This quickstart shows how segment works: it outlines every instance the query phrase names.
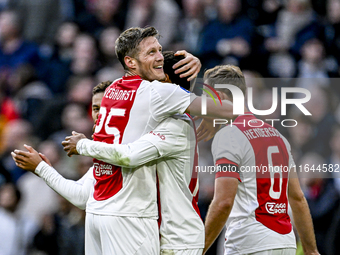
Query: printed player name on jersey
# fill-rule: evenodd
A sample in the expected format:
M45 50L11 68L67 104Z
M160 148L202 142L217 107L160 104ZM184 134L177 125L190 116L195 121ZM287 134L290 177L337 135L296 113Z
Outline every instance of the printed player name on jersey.
M110 88L105 92L104 97L106 98L114 100L127 100L131 101L132 100L134 95L135 95L136 90L121 90L113 88Z
M263 137L280 137L280 134L276 129L272 128L255 128L251 129L243 130L243 132L249 140Z
M112 175L113 171L112 170L112 165L108 164L103 164L95 163L94 166L94 171L95 175L99 177L99 176L108 175Z
M287 212L286 209L286 205L287 204L283 203L267 202L265 206L268 213L273 214L282 214Z

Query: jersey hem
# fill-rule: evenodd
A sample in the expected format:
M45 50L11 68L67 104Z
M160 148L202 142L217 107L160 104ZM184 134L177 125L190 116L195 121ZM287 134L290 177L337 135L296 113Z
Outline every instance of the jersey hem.
M142 213L144 214L127 213L123 213L107 212L103 211L99 212L96 210L94 210L94 211L90 209L89 211L87 208L86 213L88 213L96 215L115 216L118 217L126 217L143 218L147 218L158 219L158 214L148 214Z
M264 251L274 249L283 249L290 248L295 249L297 248L295 244L281 244L279 245L261 246L261 248L257 249L252 248L248 249L244 249L238 250L236 251L235 249L226 247L225 248L226 251L228 248L228 254L233 255L237 255L245 253L252 253ZM229 254L230 250L235 251Z
M204 244L200 245L196 245L190 246L192 245L183 246L179 246L175 245L175 246L168 245L164 245L162 246L161 244L160 249L163 250L177 250L194 249L202 249L204 248Z

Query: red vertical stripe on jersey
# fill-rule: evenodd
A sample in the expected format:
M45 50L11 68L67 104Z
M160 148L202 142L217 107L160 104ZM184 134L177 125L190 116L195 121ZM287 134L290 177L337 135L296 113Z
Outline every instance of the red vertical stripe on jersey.
M195 123L194 121L188 113L187 115L191 120L193 124L193 128L195 133L195 150L193 166L192 173L191 182L190 180L189 188L192 194L195 190L197 185L199 185L198 180L198 174L196 170L196 166L198 166L198 149L197 136ZM199 191L198 189L197 192L195 196L193 196L193 198L192 203L193 207L199 216L201 217L198 205L198 201Z
M282 234L287 234L291 232L292 227L288 213L288 200L287 196L288 176L288 171L282 171L282 176L280 179L280 173L272 173L272 179L269 170L268 149L269 147L274 148L278 148L278 153L275 149L270 155L273 166L289 166L289 154L282 138L278 136L278 132L271 126L267 124L261 126L262 122L258 121L253 115L241 115L234 122L239 124L235 124L243 133L247 138L251 144L255 155L255 163L258 168L256 170L257 195L258 207L255 211L256 220L275 232ZM273 197L273 193L277 193L275 197ZM251 127L248 123L252 125L257 127ZM264 166L266 166L268 170L265 170ZM243 124L245 119L245 127ZM256 128L258 127L262 130Z
M158 224L159 230L162 222L161 206L160 197L159 183L159 180L157 170L156 173L156 181L157 193L157 197L158 213L159 217L158 218ZM161 239L161 236L160 237Z
M142 81L142 79L138 76L130 76L128 77L124 77L116 81L106 89L101 104L101 108L105 108L105 116L100 115L100 120L96 123L97 127L101 121L102 124L100 130L94 133L94 141L98 141L113 144L116 140L120 145L126 127L130 117L130 112L134 102L137 91ZM116 166L94 159L94 176L96 180L94 188L94 198L99 201L105 200L113 196L122 189L123 179L121 171L121 167Z

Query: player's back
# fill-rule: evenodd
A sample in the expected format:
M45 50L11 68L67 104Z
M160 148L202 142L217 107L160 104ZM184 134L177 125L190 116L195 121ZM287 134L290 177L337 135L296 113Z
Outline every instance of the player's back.
M227 223L228 227L226 234L226 250L230 249L230 255L241 251L247 253L262 250L288 247L295 248L295 239L288 213L288 201L287 194L289 171L290 167L294 166L294 162L291 155L289 143L286 140L276 129L260 120L257 119L250 113L237 117L232 126L227 126L220 130L215 136L212 148L214 158L221 171L217 173L217 177L235 177L239 179L238 189L230 216ZM239 172L236 172L236 167L231 173L222 168L226 164L238 166Z
M196 136L194 125L192 120L186 115L181 115L177 114L163 121L152 133L155 140L164 139L166 146L158 146L154 143L158 149L162 158L157 161L157 173L159 182L160 202L160 211L161 223L160 227L161 241L161 249L196 249L204 247L204 227L197 204L199 184L196 168L198 159L198 154Z
M101 105L99 118L95 129L94 140L111 144L114 143L128 143L136 140L146 133L153 129L164 119L176 113L183 113L190 103L190 96L177 85L161 83L157 81L151 82L143 80L138 76L130 76L117 80L108 87L104 94ZM157 217L155 174L155 165L151 163L139 167L137 171L131 171L131 169L119 167L94 159L94 174L96 181L87 206L87 211L98 214L140 217Z

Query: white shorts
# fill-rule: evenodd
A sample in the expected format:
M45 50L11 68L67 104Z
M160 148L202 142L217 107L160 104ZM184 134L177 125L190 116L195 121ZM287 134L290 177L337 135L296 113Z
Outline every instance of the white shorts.
M88 213L86 213L85 232L85 255L131 255L135 254L142 255L159 255L160 246L159 241L159 234L157 220L147 218L123 217L99 215Z
M296 253L296 249L292 248L283 248L279 249L276 249L261 251L253 253L243 254L246 255L295 255Z
M170 249L161 250L161 251L160 255L202 255L203 251L203 247L202 249L190 249L174 250L168 250Z

